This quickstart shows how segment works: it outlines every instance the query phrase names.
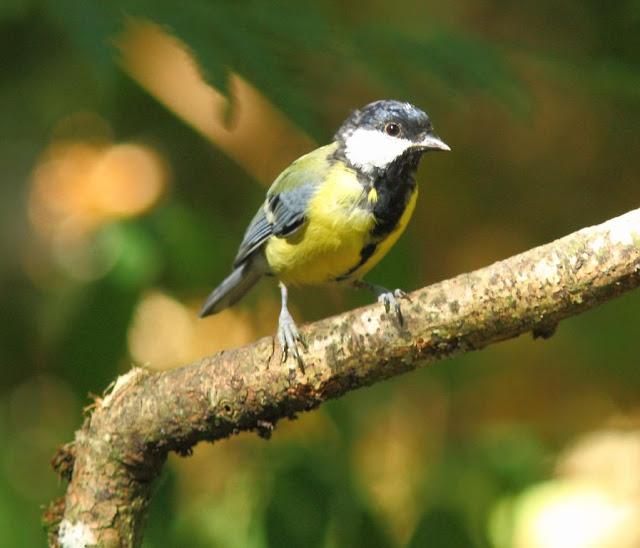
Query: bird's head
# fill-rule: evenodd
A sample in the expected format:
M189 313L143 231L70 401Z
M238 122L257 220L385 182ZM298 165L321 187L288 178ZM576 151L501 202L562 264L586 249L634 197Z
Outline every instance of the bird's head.
M449 147L434 133L430 118L426 113L409 103L392 100L380 100L371 103L353 112L338 130L335 137L348 164L356 169L365 173L371 173L377 170L384 170L402 157L414 157L430 150L450 151Z

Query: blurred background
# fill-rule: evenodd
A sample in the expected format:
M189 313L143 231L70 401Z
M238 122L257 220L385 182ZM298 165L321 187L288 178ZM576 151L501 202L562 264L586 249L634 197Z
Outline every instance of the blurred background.
M195 318L204 296L226 275L245 227L275 175L294 158L329 139L350 110L381 97L409 100L431 113L436 129L454 152L427 156L420 169L421 198L407 234L369 278L390 287L417 288L482 266L637 207L640 202L640 0L455 1L321 1L302 7L296 2L143 0L111 3L64 0L3 0L0 6L1 73L0 78L0 368L0 546L39 546L46 540L39 523L42 506L64 491L48 464L57 446L72 439L89 399L135 363L157 371L184 364L222 348L244 344L275 331L279 298L273 283L263 282L238 306L206 321ZM151 507L144 546L284 547L640 547L640 294L635 292L561 325L554 337L541 343L526 336L352 394L279 427L269 443L248 434L213 445L199 445L191 458L170 457ZM294 316L305 323L368 302L368 296L328 289L294 292Z

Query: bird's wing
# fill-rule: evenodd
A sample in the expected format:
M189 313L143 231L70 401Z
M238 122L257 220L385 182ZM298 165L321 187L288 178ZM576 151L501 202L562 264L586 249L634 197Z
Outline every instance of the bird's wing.
M233 267L236 268L242 263L272 235L272 226L268 221L265 212L264 207L261 207L256 214L248 226L233 263Z
M330 166L330 157L335 145L326 145L298 159L282 172L269 189L265 201L248 226L234 262L234 268L245 261L248 257L265 243L270 236L286 237L292 234L305 223L308 202L324 179Z

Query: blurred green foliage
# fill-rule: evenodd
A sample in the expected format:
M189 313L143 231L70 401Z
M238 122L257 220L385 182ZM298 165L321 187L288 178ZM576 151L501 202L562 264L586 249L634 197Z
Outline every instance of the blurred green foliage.
M452 154L426 158L419 174L424 183L416 216L404 238L371 277L387 285L412 288L469 270L639 206L640 195L637 129L640 125L640 1L630 0L609 4L571 0L515 3L467 0L453 4L408 0L377 2L324 0L302 7L299 2L137 0L113 2L66 0L4 0L0 5L0 116L4 133L0 149L0 366L0 546L41 546L40 506L62 491L47 463L57 444L71 440L89 393L99 393L132 362L126 341L136 307L145 291L156 287L184 302L201 299L226 272L244 228L265 191L240 168L121 72L115 39L131 18L151 20L179 38L197 60L205 79L227 94L230 71L241 74L301 128L325 143L349 110L381 96L408 99L429 111L440 134L453 148ZM550 341L534 343L527 336L355 394L278 429L269 444L246 436L223 443L195 469L195 457L179 463L172 459L153 502L145 546L431 546L439 548L490 545L487 522L498 501L550 477L557 454L574 438L617 416L638 416L640 372L637 344L640 295L635 293L564 324ZM108 124L113 142L139 142L155 148L171 171L171 188L159 203L146 214L100 226L91 245L94 253L110 265L101 275L81 280L56 267L31 227L28 213L33 170L64 120L79 112L93 112ZM298 291L294 296L301 319L310 320L368 301L357 294ZM267 282L239 308L254 314L256 302L273 297ZM188 478L201 473L205 488L194 489Z

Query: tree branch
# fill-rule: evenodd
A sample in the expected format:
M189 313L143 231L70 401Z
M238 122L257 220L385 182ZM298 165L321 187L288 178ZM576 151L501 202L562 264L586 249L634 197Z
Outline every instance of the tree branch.
M55 469L70 480L64 500L53 503L46 514L51 545L76 546L139 546L153 484L170 450L187 455L193 445L203 440L213 441L247 429L268 437L278 420L316 407L328 399L450 356L483 348L492 343L517 336L530 330L547 331L563 319L581 313L640 285L640 208L600 225L584 229L553 242L470 273L416 291L403 304L404 326L399 329L378 303L314 323L301 330L309 342L305 372L281 363L281 352L270 336L240 349L224 351L185 367L155 374L138 367L118 379L110 393L96 404L72 443L62 448L54 462Z

